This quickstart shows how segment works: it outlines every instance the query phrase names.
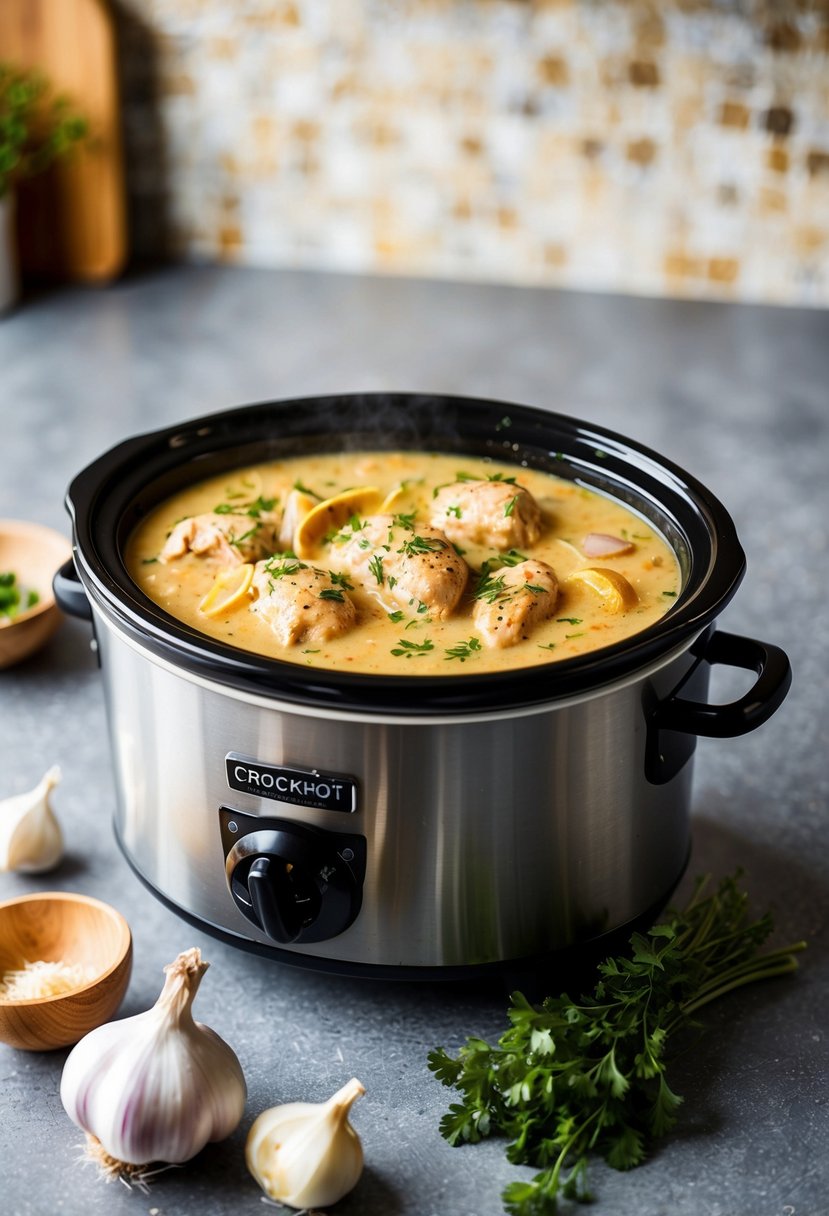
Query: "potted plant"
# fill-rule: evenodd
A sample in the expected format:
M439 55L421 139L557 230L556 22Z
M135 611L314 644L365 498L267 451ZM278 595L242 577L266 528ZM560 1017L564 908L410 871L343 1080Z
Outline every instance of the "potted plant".
M74 112L67 98L53 96L46 78L36 71L25 71L0 62L0 314L16 301L18 286L14 209L14 189L17 182L41 172L63 155L87 135L88 125L86 119Z

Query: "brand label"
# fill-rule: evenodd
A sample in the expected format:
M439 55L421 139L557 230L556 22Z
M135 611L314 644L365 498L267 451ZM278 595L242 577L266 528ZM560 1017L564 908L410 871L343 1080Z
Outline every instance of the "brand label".
M354 778L340 774L324 773L317 770L306 770L264 763L235 753L229 753L226 757L227 782L231 789L253 795L295 805L353 813L356 809L357 782Z

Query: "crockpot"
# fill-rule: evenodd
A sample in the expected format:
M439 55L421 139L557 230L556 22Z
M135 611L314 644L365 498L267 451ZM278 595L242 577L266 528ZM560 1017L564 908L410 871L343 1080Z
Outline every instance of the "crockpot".
M647 917L667 900L688 863L693 753L698 736L737 737L764 722L782 702L791 680L787 656L775 646L714 630L714 621L738 587L746 564L731 519L716 498L684 471L636 442L562 415L501 402L403 393L330 396L247 405L125 441L84 469L70 485L66 502L73 522L74 558L56 577L56 593L63 608L92 620L105 689L117 791L116 836L138 876L177 913L230 942L285 962L356 974L440 979L559 956ZM450 676L380 675L317 669L236 649L173 619L139 590L127 571L123 551L132 529L157 503L191 483L252 462L345 449L425 450L504 460L562 476L621 501L660 531L678 555L682 591L663 619L621 643L541 667ZM706 703L710 669L717 663L755 671L752 690L728 705Z

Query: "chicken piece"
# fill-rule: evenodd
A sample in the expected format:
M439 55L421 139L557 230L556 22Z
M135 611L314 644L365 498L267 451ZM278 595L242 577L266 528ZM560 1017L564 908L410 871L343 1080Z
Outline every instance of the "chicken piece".
M492 575L485 576L476 594L477 600L474 612L474 623L488 647L505 648L527 639L534 628L553 615L558 597L558 579L553 569L543 561L529 559L512 567L505 568Z
M354 603L345 591L328 572L301 562L297 559L278 555L265 561L256 562L251 584L257 595L250 609L267 621L283 647L305 642L319 643L344 635L356 624L357 614Z
M532 545L539 539L542 529L542 514L537 502L528 491L513 481L494 479L486 481L462 481L440 488L434 497L431 520L433 526L442 529L451 540L460 544L466 543L485 545L501 550Z
M263 512L255 517L246 512L232 513L210 512L186 518L175 525L159 555L161 562L168 563L190 552L199 556L219 559L224 567L256 560L270 554L278 547L276 517L270 513Z
M412 527L400 522L400 516L372 515L355 526L347 525L335 540L332 557L370 589L379 592L388 591L396 602L441 619L449 616L458 604L468 580L469 567L457 553L444 532L432 527Z

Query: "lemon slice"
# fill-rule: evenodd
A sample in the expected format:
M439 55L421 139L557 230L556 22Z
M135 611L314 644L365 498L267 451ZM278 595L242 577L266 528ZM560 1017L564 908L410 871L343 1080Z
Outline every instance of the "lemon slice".
M298 524L293 536L293 551L301 558L312 557L318 545L326 535L343 527L351 517L376 510L382 499L381 491L374 487L364 486L351 489L318 503Z
M199 604L199 611L210 617L216 617L227 611L238 608L245 599L251 584L254 567L249 563L245 563L221 572L210 589Z
M564 581L566 586L574 584L585 586L601 597L602 606L607 612L617 613L625 611L635 606L638 601L637 593L628 580L617 571L607 568L585 568L570 574Z
M380 507L381 513L386 513L391 511L394 507L399 505L404 500L409 489L409 482L401 482L396 486L387 494Z

